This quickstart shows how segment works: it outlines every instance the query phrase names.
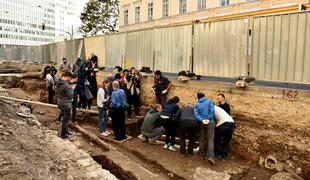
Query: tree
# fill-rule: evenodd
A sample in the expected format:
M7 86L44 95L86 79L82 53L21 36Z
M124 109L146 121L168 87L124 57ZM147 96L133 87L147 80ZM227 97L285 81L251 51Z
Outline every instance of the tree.
M107 34L111 33L118 32L118 27L119 9L118 4L119 6L119 0L98 0L94 1L89 1L81 14L80 18L82 22L82 24L78 31L82 32L85 36L90 35L95 35L99 33Z

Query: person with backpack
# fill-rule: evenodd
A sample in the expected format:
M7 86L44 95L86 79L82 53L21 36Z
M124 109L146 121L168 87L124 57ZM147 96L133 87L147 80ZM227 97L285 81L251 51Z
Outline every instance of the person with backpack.
M97 100L98 112L98 127L100 131L100 135L103 136L107 136L111 134L107 131L107 123L108 119L107 114L107 108L109 100L109 95L107 90L107 86L109 83L109 81L108 80L104 80L102 84L102 88L99 88L97 95Z

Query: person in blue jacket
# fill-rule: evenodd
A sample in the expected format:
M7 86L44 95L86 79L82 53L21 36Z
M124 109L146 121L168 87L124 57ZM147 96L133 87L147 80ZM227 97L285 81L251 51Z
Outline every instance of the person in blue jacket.
M199 152L201 160L206 158L206 137L207 135L208 147L208 161L213 165L215 165L215 162L214 157L215 159L214 151L214 131L215 127L214 116L214 105L212 101L206 98L204 93L199 92L197 95L198 101L196 105L195 104L194 113L196 118L200 125L199 142Z

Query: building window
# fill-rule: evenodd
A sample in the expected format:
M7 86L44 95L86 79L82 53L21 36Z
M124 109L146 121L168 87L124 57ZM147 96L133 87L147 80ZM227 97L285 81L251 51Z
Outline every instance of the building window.
M128 25L128 10L124 10L124 25Z
M164 18L169 16L169 0L163 0L162 13L162 17Z
M182 14L187 12L187 0L179 0L179 14Z
M197 0L197 10L202 10L206 9L206 0Z
M225 6L230 5L230 0L219 0L220 2L220 6Z
M151 3L148 3L148 20L152 20L153 18L153 2L149 2Z
M140 22L140 6L136 6L135 9L135 21L136 23Z

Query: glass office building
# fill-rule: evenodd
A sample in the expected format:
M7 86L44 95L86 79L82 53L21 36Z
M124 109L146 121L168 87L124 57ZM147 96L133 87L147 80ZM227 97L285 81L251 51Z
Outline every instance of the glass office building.
M49 43L54 42L55 38L55 0L0 0L0 46L13 45L36 45ZM45 30L42 30L42 25L45 24Z

